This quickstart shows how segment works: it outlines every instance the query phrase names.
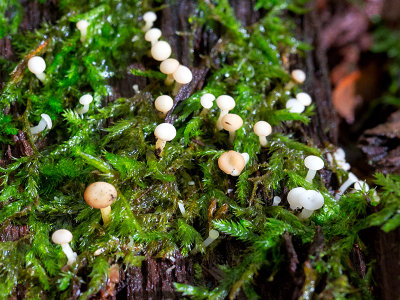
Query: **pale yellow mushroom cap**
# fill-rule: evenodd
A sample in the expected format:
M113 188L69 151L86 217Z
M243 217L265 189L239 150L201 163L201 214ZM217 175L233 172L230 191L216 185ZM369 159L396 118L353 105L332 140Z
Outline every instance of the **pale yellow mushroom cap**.
M243 123L243 120L239 115L235 114L226 114L221 120L223 128L228 131L235 131L242 127Z
M147 31L145 35L145 40L149 42L153 42L158 40L161 36L162 34L160 29L156 28L152 28Z
M81 31L82 30L88 29L86 28L89 26L89 22L85 20L81 20L77 22L76 25L77 29Z
M84 193L84 198L88 205L94 208L100 209L101 208L105 208L111 205L117 198L117 190L113 185L106 182L94 182L87 187Z
M157 126L154 131L154 135L159 139L165 141L170 141L175 138L176 134L176 130L174 126L172 124L168 123L162 123Z
M63 229L59 229L52 234L52 241L56 244L63 245L61 244L66 244L72 241L73 236L71 232L69 230Z
M306 77L306 76L305 72L299 69L296 69L291 72L291 76L294 81L301 84L305 81Z
M300 94L299 92L296 96L297 101L304 105L304 106L308 106L312 103L312 99L310 95L306 93L302 92Z
M181 64L173 74L174 80L179 83L182 84L186 84L192 81L193 75L192 77L192 73L188 67L182 65Z
M161 62L160 67L160 71L165 74L172 74L177 70L180 65L179 61L175 59L171 58L169 58Z
M224 153L219 157L218 161L218 165L221 170L227 174L233 176L239 176L245 166L245 161L243 157L240 153L231 150Z
M166 95L162 95L158 97L157 97L155 101L155 108L159 111L163 113L166 113L172 109L173 105L173 100L170 96Z
M210 93L205 93L207 94L202 95L200 99L200 102L203 108L208 109L210 109L213 105L213 101L215 100L215 96L214 95Z
M264 121L259 121L254 125L253 129L256 135L259 136L266 136L270 135L272 131L272 127L271 126L268 122Z
M218 97L217 96L216 102L218 107L222 110L230 110L234 108L235 106L235 100L230 96L226 95L222 95Z
M34 56L28 60L28 69L34 74L39 74L43 73L46 67L46 64L43 58L39 56Z
M164 41L158 41L152 46L151 50L151 54L154 59L159 61L163 61L165 60L171 55L172 51L171 47L170 47L169 43L168 43Z
M146 12L143 16L143 20L146 22L152 22L156 21L157 17L157 16L154 12L150 11L148 12Z
M289 99L286 103L286 108L290 111L288 112L295 113L301 113L305 110L305 106L296 99L292 98L294 99Z

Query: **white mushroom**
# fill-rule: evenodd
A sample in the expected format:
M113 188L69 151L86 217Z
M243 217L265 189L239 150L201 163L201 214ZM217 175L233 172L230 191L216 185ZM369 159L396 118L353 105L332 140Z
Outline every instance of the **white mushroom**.
M170 141L175 138L176 134L176 130L174 126L172 124L166 123L162 123L157 126L154 131L154 134L156 138L156 142L155 149L157 156L161 156L162 153L167 141Z
M306 219L310 217L314 211L321 208L324 204L324 199L321 193L318 192L314 190L308 190L304 193L300 199L300 204L303 208L302 212L299 214L299 218L302 219Z
M76 261L77 255L71 248L69 244L69 242L71 242L73 237L72 233L68 230L64 229L59 229L52 234L52 241L56 244L62 245L61 246L63 251L67 257L68 260L67 265L71 265Z
M304 83L305 79L306 81L306 76L305 72L299 69L296 69L292 71L291 74L292 79L297 83L300 84Z
M322 159L316 156L312 155L305 157L304 163L305 165L309 170L305 179L307 181L311 183L316 174L316 172L324 167L324 163Z
M181 213L183 217L186 217L186 213L185 208L183 202L184 201L179 200L178 202L178 206Z
M370 188L369 187L369 186L365 181L359 180L354 183L354 189L358 191L368 192Z
M245 161L245 165L248 163L250 158L248 153L241 153L241 154Z
M46 78L44 71L46 68L46 64L43 58L39 56L34 56L28 60L28 68L30 71L31 72L36 75L36 76L40 81L44 82Z
M160 67L160 71L165 74L167 75L167 77L164 82L166 85L170 85L173 84L174 80L173 73L176 72L180 64L177 59L169 58L161 62Z
M156 22L157 16L154 12L150 11L148 12L146 12L143 16L143 20L145 21L145 25L142 27L142 31L147 32L153 25L153 24L155 20Z
M53 128L52 127L52 122L50 116L46 114L41 114L41 116L42 118L37 126L31 127L31 134L37 134L43 131L46 127L49 129Z
M340 199L341 195L353 184L358 181L358 178L351 172L349 172L348 177L348 178L340 187L338 192L335 197L337 200Z
M87 187L84 193L84 199L88 205L92 207L100 210L102 217L104 225L110 224L111 218L111 205L117 198L117 191L115 187L111 184L106 182L94 182Z
M263 147L266 147L267 145L267 141L266 137L270 135L272 131L272 127L271 126L268 122L263 121L259 121L254 125L253 129L256 135L259 136L260 145Z
M170 96L166 95L162 95L158 97L157 97L155 101L155 108L163 114L163 116L165 116L167 112L171 110L173 106L173 100Z
M229 111L233 109L235 106L235 101L231 96L225 95L220 95L216 100L217 105L220 109L221 111L218 119L216 124L217 130L222 130L223 128L222 123L222 119L225 115L229 113Z
M229 132L229 141L232 145L234 141L234 140L236 136L236 131L241 128L243 124L243 120L239 115L233 114L226 114L222 119L222 124L223 128Z
M89 110L89 105L93 100L93 96L89 94L84 94L86 95L81 96L79 100L79 103L84 106L82 107L77 109L76 112L79 114L84 114L88 112Z
M280 204L281 200L282 199L278 196L274 196L273 201L272 207L273 206L278 206Z
M212 229L209 231L209 235L208 237L203 243L204 247L207 247L208 246L215 240L219 237L219 232L216 230Z
M312 101L312 99L310 95L304 92L300 92L302 93L298 93L296 96L297 101L301 103L302 105L307 106L311 105Z
M296 99L292 98L294 99L289 99L286 103L286 108L290 111L288 112L295 113L301 113L305 110L305 106Z
M148 30L145 35L145 40L152 43L151 44L152 46L156 43L161 36L162 34L160 29L156 28L151 28L153 29Z
M151 50L151 54L154 59L158 61L163 61L165 60L171 55L172 51L172 50L168 42L162 41L158 41L152 46Z
M342 148L338 148L333 154L333 155L330 153L327 154L327 159L332 166L335 160L337 167L342 169L346 171L350 170L351 167L349 163L347 163L345 157L345 153L343 149Z
M87 37L87 29L89 25L88 21L84 20L81 20L76 23L77 30L78 29L80 31L81 35L80 39L82 43L85 42L85 41Z
M302 187L296 187L289 191L288 195L287 196L287 200L290 206L290 208L294 210L302 207L300 203L301 197L306 193L306 189L305 189Z
M173 73L173 77L176 82L172 93L173 95L177 95L182 86L191 82L193 77L192 73L188 67L181 65L179 65L179 66L175 72Z
M213 103L216 97L212 94L211 93L207 93L203 95L202 95L200 99L200 102L203 108L203 109L200 115L205 115L209 113L209 111L213 105Z

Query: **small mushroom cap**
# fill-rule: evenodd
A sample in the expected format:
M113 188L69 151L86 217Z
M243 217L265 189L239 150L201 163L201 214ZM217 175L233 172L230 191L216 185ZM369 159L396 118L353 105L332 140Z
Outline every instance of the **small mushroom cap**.
M34 56L28 60L28 69L34 74L39 74L43 73L46 67L46 64L43 58L39 56Z
M165 60L171 55L172 51L171 47L170 47L169 43L168 43L164 41L158 41L152 46L151 50L151 54L154 59L159 61L163 61Z
M370 190L368 189L370 189L368 184L365 181L359 180L354 183L354 189L357 190L365 191L366 192Z
M192 77L192 73L188 67L181 65L179 65L179 66L175 72L173 73L173 77L175 80L177 82L181 84L186 84L192 81L193 75Z
M83 105L87 105L91 103L93 100L93 96L89 94L84 94L86 95L81 96L79 100L79 103Z
M177 70L180 65L179 61L175 59L171 58L169 58L161 62L160 67L160 71L165 74L172 74Z
M268 122L264 121L259 121L254 125L253 129L256 135L259 136L266 136L270 135L272 131L272 127L271 126Z
M77 29L81 31L82 30L88 29L86 28L89 26L89 22L85 20L81 20L77 22L76 25Z
M235 176L239 176L245 166L245 161L242 155L235 151L231 150L224 153L219 157L218 161L218 165L220 169L224 172L229 175Z
M294 99L289 99L286 103L286 108L292 113L301 113L305 110L305 106L295 99L293 98Z
M248 163L250 158L248 153L241 153L241 154L245 161L245 165L246 164Z
M203 108L208 109L210 109L213 105L213 101L215 100L215 96L214 95L210 93L205 93L207 94L202 95L200 99L200 102Z
M306 209L309 210L316 210L320 208L324 205L324 199L321 193L318 192L314 190L308 190L301 196L300 201L300 205Z
M162 95L158 97L157 97L155 101L155 108L159 111L163 113L168 113L166 112L170 111L173 106L173 100L170 96L166 95Z
M226 95L222 95L218 97L217 96L216 102L218 107L222 110L232 110L235 106L235 100L230 96Z
M157 15L153 12L151 11L146 12L143 16L143 20L146 22L153 22L157 19Z
M47 114L41 114L41 116L45 121L47 125L47 128L50 129L52 128L52 121L49 115Z
M308 106L312 103L312 99L310 95L306 93L302 92L300 94L299 92L296 96L297 101L304 105L304 106Z
M231 131L235 131L242 127L243 123L243 120L239 115L235 114L227 114L222 118L221 122L224 129L231 132Z
M168 123L162 123L157 126L154 131L154 135L159 139L165 141L170 141L175 138L176 134L176 130L174 126L172 124Z
M156 28L152 28L147 31L145 35L145 40L149 42L156 41L161 37L162 33L160 29Z
M306 77L306 76L305 72L299 69L296 69L291 72L291 76L294 81L301 84L302 83L305 81Z
M209 237L214 240L218 238L219 236L219 232L217 230L211 229L209 232Z
M106 182L94 182L87 187L84 193L84 198L88 205L94 208L100 209L101 208L105 208L111 205L117 198L117 190L113 185Z
M312 155L309 156L308 156L304 159L304 163L307 168L313 170L317 171L318 170L322 169L324 167L324 163L322 159L316 156Z
M306 193L306 190L302 187L296 187L289 191L288 195L287 196L287 200L291 207L298 208L300 208L301 207L300 202L302 195Z
M56 244L63 245L61 244L66 244L72 241L73 236L71 232L69 230L65 229L59 229L52 234L52 241Z

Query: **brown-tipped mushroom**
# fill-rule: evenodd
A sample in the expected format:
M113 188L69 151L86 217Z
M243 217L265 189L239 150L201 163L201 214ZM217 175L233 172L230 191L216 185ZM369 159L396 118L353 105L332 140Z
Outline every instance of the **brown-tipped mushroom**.
M111 220L111 205L117 198L117 190L113 185L106 182L94 182L87 187L84 193L84 198L88 205L101 211L103 221L106 226Z
M245 166L245 161L243 157L240 153L231 150L231 151L226 152L221 155L218 160L218 165L221 170L227 174L233 176L239 176L244 168Z
M229 131L229 140L232 145L233 143L236 135L236 131L240 128L241 128L243 124L243 120L242 119L239 115L235 114L226 114L221 120L223 128L228 131Z

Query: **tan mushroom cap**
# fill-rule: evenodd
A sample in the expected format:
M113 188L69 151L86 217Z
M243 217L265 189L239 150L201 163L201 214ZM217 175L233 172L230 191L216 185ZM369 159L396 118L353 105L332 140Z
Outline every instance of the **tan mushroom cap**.
M186 84L192 81L193 76L192 73L188 67L182 65L181 64L173 74L173 79L174 77L175 81L181 84Z
M291 72L291 76L294 81L301 84L302 83L306 80L306 75L304 71L299 69L296 69Z
M68 230L64 229L59 229L52 234L52 240L55 244L59 244L60 245L65 244L71 242L73 237L72 233Z
M169 58L161 62L160 67L160 71L165 74L173 74L178 68L180 64L178 60L171 58Z
M218 165L220 169L224 172L229 175L235 176L239 176L245 166L245 161L242 155L235 151L231 150L229 151L224 153L219 157L218 161Z
M158 97L157 97L155 101L155 108L159 111L163 113L166 113L172 109L173 105L173 100L170 96L166 95L162 95Z
M242 127L243 123L243 120L239 115L235 114L226 114L222 119L222 125L224 129L230 132L233 131L235 131Z
M271 126L268 122L264 121L259 121L254 125L253 129L256 135L261 136L266 136L270 135L272 131L272 127Z
M117 198L117 190L113 185L106 182L94 182L87 187L84 193L84 198L88 205L94 208L100 209L101 208L105 208L111 205Z
M152 46L151 50L151 54L154 59L159 61L163 61L167 59L171 55L172 51L171 47L170 47L169 43L168 43L164 41L158 41Z

